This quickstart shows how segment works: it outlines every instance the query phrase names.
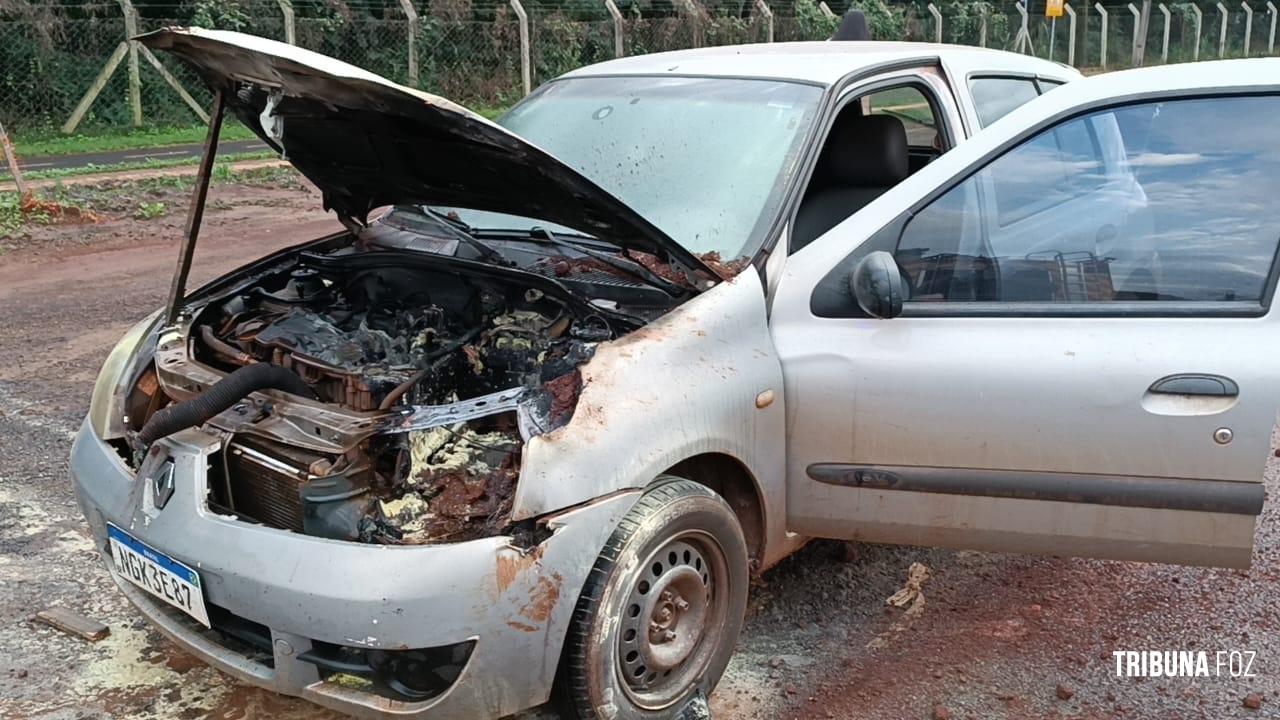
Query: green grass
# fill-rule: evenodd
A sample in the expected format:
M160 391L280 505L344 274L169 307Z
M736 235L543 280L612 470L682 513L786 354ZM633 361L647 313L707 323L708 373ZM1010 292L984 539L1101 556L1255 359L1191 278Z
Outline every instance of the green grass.
M504 106L500 107L481 107L469 108L474 112L490 120L494 120L507 111L509 107Z
M154 159L98 165L91 164L75 168L62 168L27 172L23 175L28 181L58 179L114 172L156 169L198 164L198 157ZM263 152L233 153L218 156L217 162L222 163L275 158L275 154L268 151Z
M134 213L133 218L141 220L148 220L157 218L163 216L166 211L166 203L162 202L141 202Z
M188 145L205 141L206 127L201 124L190 126L143 128L105 128L68 135L63 135L54 129L13 133L11 137L19 158L41 158L48 155L78 155L84 152L108 152L116 150L143 150L170 145ZM253 132L235 119L227 118L220 136L220 141L253 140ZM491 120L506 112L508 108L471 108L477 113Z
M203 143L207 129L202 123L188 126L155 127L134 129L106 128L62 136L56 129L48 129L16 133L11 138L19 157L40 157L154 148L175 145ZM221 131L220 141L248 140L256 137L249 129L229 116ZM491 120L506 112L507 107L475 107L473 111Z
M27 214L23 212L20 206L20 198L16 192L2 192L0 196L0 238L7 238L20 229L28 222L39 222L35 219L28 219Z
M62 135L55 130L46 130L29 133L15 133L11 138L19 157L37 157L141 149L203 142L208 129L203 124L189 126L128 129L110 128L71 135ZM228 120L221 129L220 140L225 141L251 139L256 137L248 128L233 120Z
M186 209L195 179L189 176L155 176L135 179L72 185L57 184L33 191L31 201L25 205L16 192L0 190L0 256L20 246L14 242L42 226L81 221L86 218L114 218L129 217L138 221L154 220ZM278 188L302 188L301 176L292 168L275 166L233 171L225 164L214 165L213 183ZM93 233L85 233L83 240L88 243Z

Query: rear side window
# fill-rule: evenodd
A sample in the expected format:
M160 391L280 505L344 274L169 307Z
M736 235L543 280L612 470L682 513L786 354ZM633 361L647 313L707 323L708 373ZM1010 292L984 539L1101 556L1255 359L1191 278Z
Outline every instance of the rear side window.
M900 120L906 129L909 145L916 147L940 148L938 125L931 105L921 90L917 87L908 85L875 92L863 98L864 108L872 115L890 115Z
M987 302L1098 303L1115 302L1262 303L1280 237L1274 211L1280 180L1280 97L1257 96L1169 101L1135 105L1071 119L1034 136L939 197L911 220L900 238L896 256L911 285L912 302Z
M970 92L982 126L986 127L1013 110L1038 96L1039 92L1034 80L1029 78L977 77L969 81Z

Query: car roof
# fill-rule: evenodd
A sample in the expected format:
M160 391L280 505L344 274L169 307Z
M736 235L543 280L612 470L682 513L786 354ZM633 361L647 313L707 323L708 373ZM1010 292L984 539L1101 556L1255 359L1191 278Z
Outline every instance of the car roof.
M780 79L832 85L850 73L879 66L914 61L941 61L963 69L963 75L978 72L1017 72L1068 78L1079 76L1075 70L1040 58L979 47L931 43L878 41L812 41L719 46L632 56L590 65L567 73L564 77L627 75L672 75Z

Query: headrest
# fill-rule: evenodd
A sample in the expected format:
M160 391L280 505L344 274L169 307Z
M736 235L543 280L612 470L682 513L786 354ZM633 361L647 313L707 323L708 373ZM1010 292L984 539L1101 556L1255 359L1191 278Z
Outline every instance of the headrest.
M826 145L825 161L828 177L837 185L869 187L885 187L895 185L909 176L909 151L905 127L899 119L885 115L860 115L844 113L837 120Z
M855 10L850 10L844 15L840 26L830 39L834 41L865 41L871 39L866 18L863 12Z

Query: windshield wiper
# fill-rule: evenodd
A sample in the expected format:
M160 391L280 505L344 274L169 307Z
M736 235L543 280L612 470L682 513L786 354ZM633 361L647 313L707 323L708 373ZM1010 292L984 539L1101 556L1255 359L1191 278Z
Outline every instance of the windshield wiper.
M429 207L421 206L420 210L436 221L441 226L460 240L479 252L483 256L504 265L512 264L494 247L475 237L472 228L463 221Z
M671 282L657 275L639 263L587 247L582 244L571 242L560 237L543 227L533 227L528 230L529 236L542 238L557 246L570 249L588 256L662 291L673 296L683 295L692 289Z

